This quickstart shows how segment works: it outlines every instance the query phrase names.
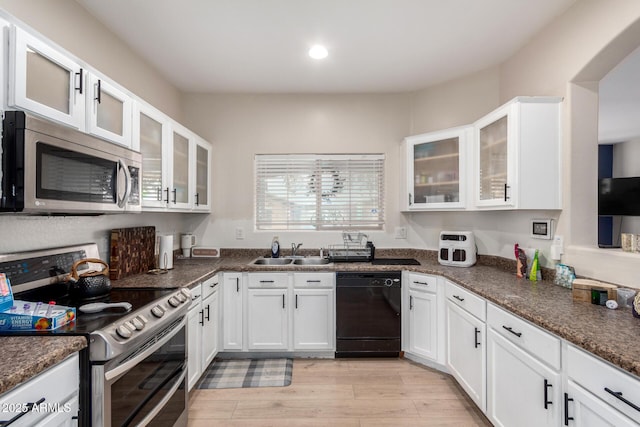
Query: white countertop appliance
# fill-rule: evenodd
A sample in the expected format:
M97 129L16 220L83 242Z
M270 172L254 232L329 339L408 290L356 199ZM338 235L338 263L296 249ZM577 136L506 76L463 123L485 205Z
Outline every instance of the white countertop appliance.
M477 250L473 233L470 231L441 231L439 241L438 262L443 265L465 267L470 267L476 263Z

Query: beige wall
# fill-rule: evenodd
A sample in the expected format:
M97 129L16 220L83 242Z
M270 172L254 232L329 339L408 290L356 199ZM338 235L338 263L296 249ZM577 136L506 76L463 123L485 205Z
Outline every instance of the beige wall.
M499 93L500 81L499 67L496 66L480 72L421 90L412 94L411 123L410 135L414 135L472 123L500 105Z
M0 0L0 7L46 37L89 64L126 88L176 120L183 121L180 106L180 92L142 58L136 54L113 33L73 0Z
M409 133L410 106L412 97L408 94L357 95L217 95L189 94L184 97L183 110L189 127L214 144L213 187L213 199L214 213L198 227L198 234L203 234L203 243L224 246L268 248L274 233L254 232L253 219L254 200L253 163L254 153L382 153L386 155L386 215L387 223L385 232L370 233L375 243L384 247L408 245L409 241L392 239L395 226L405 225L398 206L400 140ZM303 242L305 247L318 247L341 242L339 234L330 232L279 232L281 244L288 247L291 242ZM242 240L235 240L235 227L241 227L247 236Z

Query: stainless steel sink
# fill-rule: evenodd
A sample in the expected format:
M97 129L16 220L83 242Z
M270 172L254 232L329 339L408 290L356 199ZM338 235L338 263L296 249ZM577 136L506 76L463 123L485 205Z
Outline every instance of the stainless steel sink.
M293 260L289 259L281 258L260 258L253 261L252 264L257 265L276 265L278 266L291 264Z
M329 259L325 258L313 257L309 257L305 258L295 259L293 263L295 265L305 265L309 266L320 265L325 265L330 263Z

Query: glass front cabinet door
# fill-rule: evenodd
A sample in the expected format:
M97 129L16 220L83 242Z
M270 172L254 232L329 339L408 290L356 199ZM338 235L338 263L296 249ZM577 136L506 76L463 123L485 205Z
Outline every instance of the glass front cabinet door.
M12 25L10 33L9 93L8 106L27 110L48 118L84 131L85 125L84 121L85 117L86 70L80 65L62 53L18 27Z
M169 207L179 209L191 209L193 200L192 195L194 192L193 178L189 171L190 163L190 159L191 143L193 136L190 131L174 122L172 122L170 134L171 148L170 153L171 169L169 189Z
M211 145L202 139L196 138L194 142L195 150L194 149L195 165L189 169L195 173L195 177L193 180L195 184L195 190L193 204L193 209L200 211L210 211L211 205L210 185L211 173L210 167L211 161Z
M121 89L107 81L93 74L89 74L87 80L89 82L88 89L90 97L87 103L87 131L97 136L119 144L131 147L132 98Z
M467 155L468 145L472 132L472 127L459 127L436 132L418 135L405 138L405 153L407 168L407 186L409 190L404 203L406 210L453 209L466 207Z
M560 119L562 98L552 97L517 97L476 122L474 126L473 144L474 148L474 203L476 208L509 209L562 209L561 182L561 136Z
M159 111L152 107L137 101L134 106L133 121L133 149L141 152L142 160L141 198L143 208L167 208L170 195L166 170L168 169L168 155L167 151L169 136L169 119Z

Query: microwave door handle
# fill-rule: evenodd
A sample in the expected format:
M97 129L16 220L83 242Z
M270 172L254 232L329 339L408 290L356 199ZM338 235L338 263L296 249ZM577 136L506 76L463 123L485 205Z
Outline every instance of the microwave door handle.
M118 205L120 208L124 208L130 196L131 191L132 187L131 182L131 176L128 167L121 158L118 161L120 169L123 170L125 177L125 193L122 198L118 201Z

